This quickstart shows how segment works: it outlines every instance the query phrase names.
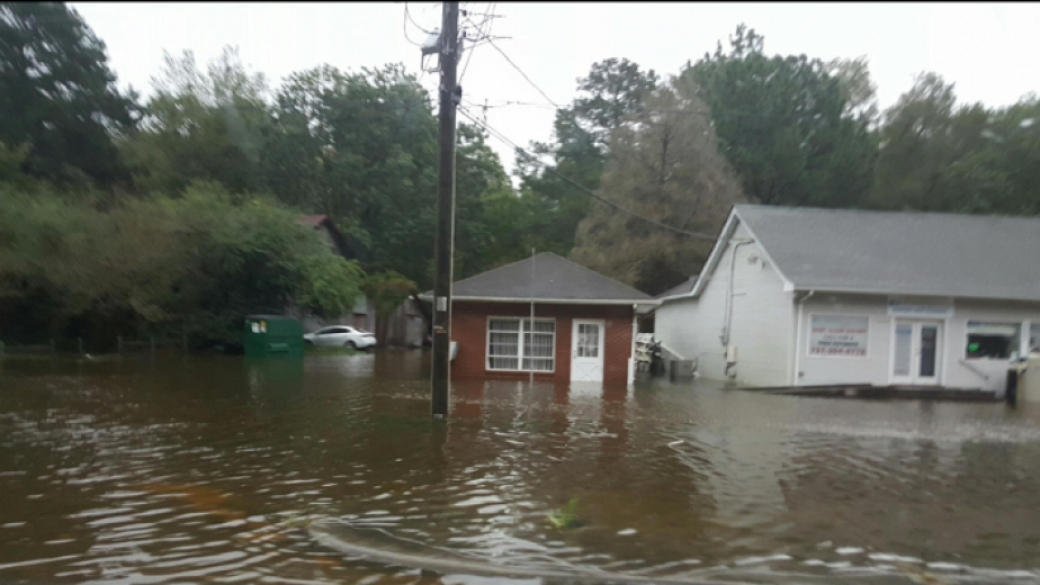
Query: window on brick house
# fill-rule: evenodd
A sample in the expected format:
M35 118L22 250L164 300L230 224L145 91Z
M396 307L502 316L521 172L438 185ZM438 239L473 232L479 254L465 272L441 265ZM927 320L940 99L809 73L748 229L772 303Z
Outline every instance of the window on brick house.
M535 319L532 326L531 319L509 318L490 318L488 322L488 346L486 366L488 370L553 372L555 368L555 321L550 319Z

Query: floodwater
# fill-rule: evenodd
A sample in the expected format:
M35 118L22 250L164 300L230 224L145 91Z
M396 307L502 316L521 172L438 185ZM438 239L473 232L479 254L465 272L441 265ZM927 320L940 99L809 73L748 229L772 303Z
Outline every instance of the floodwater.
M700 383L679 386L656 380L626 387L479 382L454 384L450 421L432 421L428 414L428 352L386 351L257 363L231 357L130 357L85 361L8 358L0 363L0 583L363 583L528 584L553 582L524 573L533 568L755 583L1040 583L1040 412L996 404L853 400L763 395ZM348 557L313 540L307 523L330 518L381 529L389 548L397 541L432 552L449 550L481 562L515 568L516 578L421 574L419 569ZM547 516L572 504L576 525L557 528Z

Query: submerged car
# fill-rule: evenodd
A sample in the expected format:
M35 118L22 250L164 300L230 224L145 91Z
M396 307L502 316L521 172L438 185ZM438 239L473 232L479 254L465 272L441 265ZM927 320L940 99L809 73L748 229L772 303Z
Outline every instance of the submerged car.
M356 349L365 349L376 345L377 341L374 334L349 326L329 326L304 335L305 343L321 346L335 346L348 347Z

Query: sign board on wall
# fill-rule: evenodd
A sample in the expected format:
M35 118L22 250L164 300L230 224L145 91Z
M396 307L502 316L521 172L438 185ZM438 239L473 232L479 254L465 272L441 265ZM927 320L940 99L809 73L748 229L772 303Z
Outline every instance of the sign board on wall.
M866 357L869 337L869 316L839 315L812 315L810 324L809 347L809 355L820 356Z
M890 298L887 309L888 315L899 316L909 316L939 318L951 317L953 314L953 308L952 303L940 301L930 301Z

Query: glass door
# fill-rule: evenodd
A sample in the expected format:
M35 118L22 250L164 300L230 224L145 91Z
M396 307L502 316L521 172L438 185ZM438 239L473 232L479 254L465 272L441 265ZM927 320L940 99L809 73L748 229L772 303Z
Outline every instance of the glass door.
M920 385L939 385L940 360L942 355L941 340L941 322L930 322L897 320L894 327L892 359L891 382L895 384Z

